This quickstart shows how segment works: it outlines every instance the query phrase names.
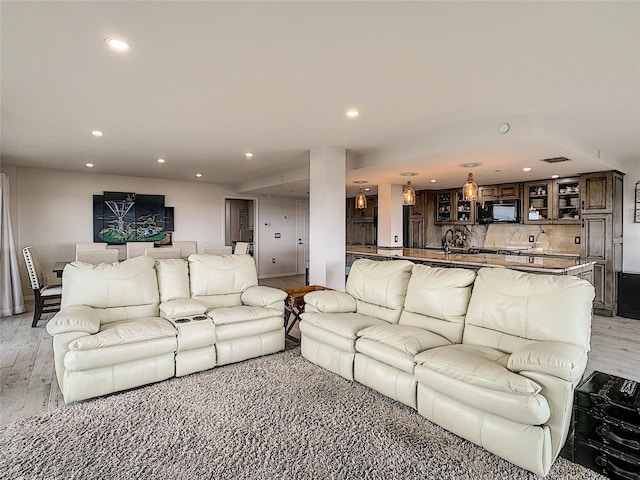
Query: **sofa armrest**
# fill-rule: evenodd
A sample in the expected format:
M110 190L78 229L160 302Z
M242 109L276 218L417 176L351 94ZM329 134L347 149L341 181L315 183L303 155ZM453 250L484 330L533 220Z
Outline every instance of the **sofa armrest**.
M160 303L159 308L161 317L167 319L174 319L178 318L204 314L208 308L195 299L187 298L180 298Z
M346 292L328 290L326 291L316 291L308 293L304 296L305 304L305 312L311 312L338 313L351 313L356 311L356 299Z
M513 352L510 356L506 367L513 372L531 371L543 373L557 377L570 382L579 381L584 372L587 361L587 352L581 347L561 342L548 341L531 343L527 344Z
M241 295L241 300L244 305L258 307L273 308L284 311L284 301L287 297L287 293L284 291L276 288L264 286L253 286L246 289Z
M100 320L96 310L88 306L80 305L66 307L61 310L47 323L46 330L52 336L63 333L72 332L85 332L89 334L94 334L98 332L100 328Z

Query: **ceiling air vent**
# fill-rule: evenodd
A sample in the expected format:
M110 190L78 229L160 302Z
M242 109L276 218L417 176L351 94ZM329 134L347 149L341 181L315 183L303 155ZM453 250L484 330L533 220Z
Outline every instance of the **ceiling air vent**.
M571 160L565 157L555 157L553 158L542 159L541 161L546 162L552 164L566 162Z

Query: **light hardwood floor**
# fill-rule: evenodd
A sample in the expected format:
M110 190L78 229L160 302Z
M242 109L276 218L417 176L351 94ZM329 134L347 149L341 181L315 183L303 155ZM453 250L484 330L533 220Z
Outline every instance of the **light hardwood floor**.
M45 331L46 322L53 314L44 315L36 328L31 328L32 311L24 314L0 318L0 424L8 423L17 419L54 410L65 405L54 374L52 339ZM592 346L585 376L596 370L635 380L640 382L640 320L594 316L592 326ZM295 287L304 285L304 275L260 280L260 284L281 288ZM292 348L297 345L287 340L287 348ZM299 338L299 332L296 327L292 333Z

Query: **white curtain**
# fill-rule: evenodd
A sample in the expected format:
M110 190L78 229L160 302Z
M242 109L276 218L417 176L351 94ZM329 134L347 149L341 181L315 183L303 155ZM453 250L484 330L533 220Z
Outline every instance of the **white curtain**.
M18 256L15 247L10 216L10 206L9 179L5 173L1 173L0 192L0 316L8 316L25 312L25 308L18 265Z

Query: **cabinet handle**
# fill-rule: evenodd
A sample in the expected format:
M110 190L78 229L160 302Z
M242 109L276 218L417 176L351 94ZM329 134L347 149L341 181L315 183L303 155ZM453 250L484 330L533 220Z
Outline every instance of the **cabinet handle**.
M584 210L585 208L585 202L583 199L581 202L581 209Z

